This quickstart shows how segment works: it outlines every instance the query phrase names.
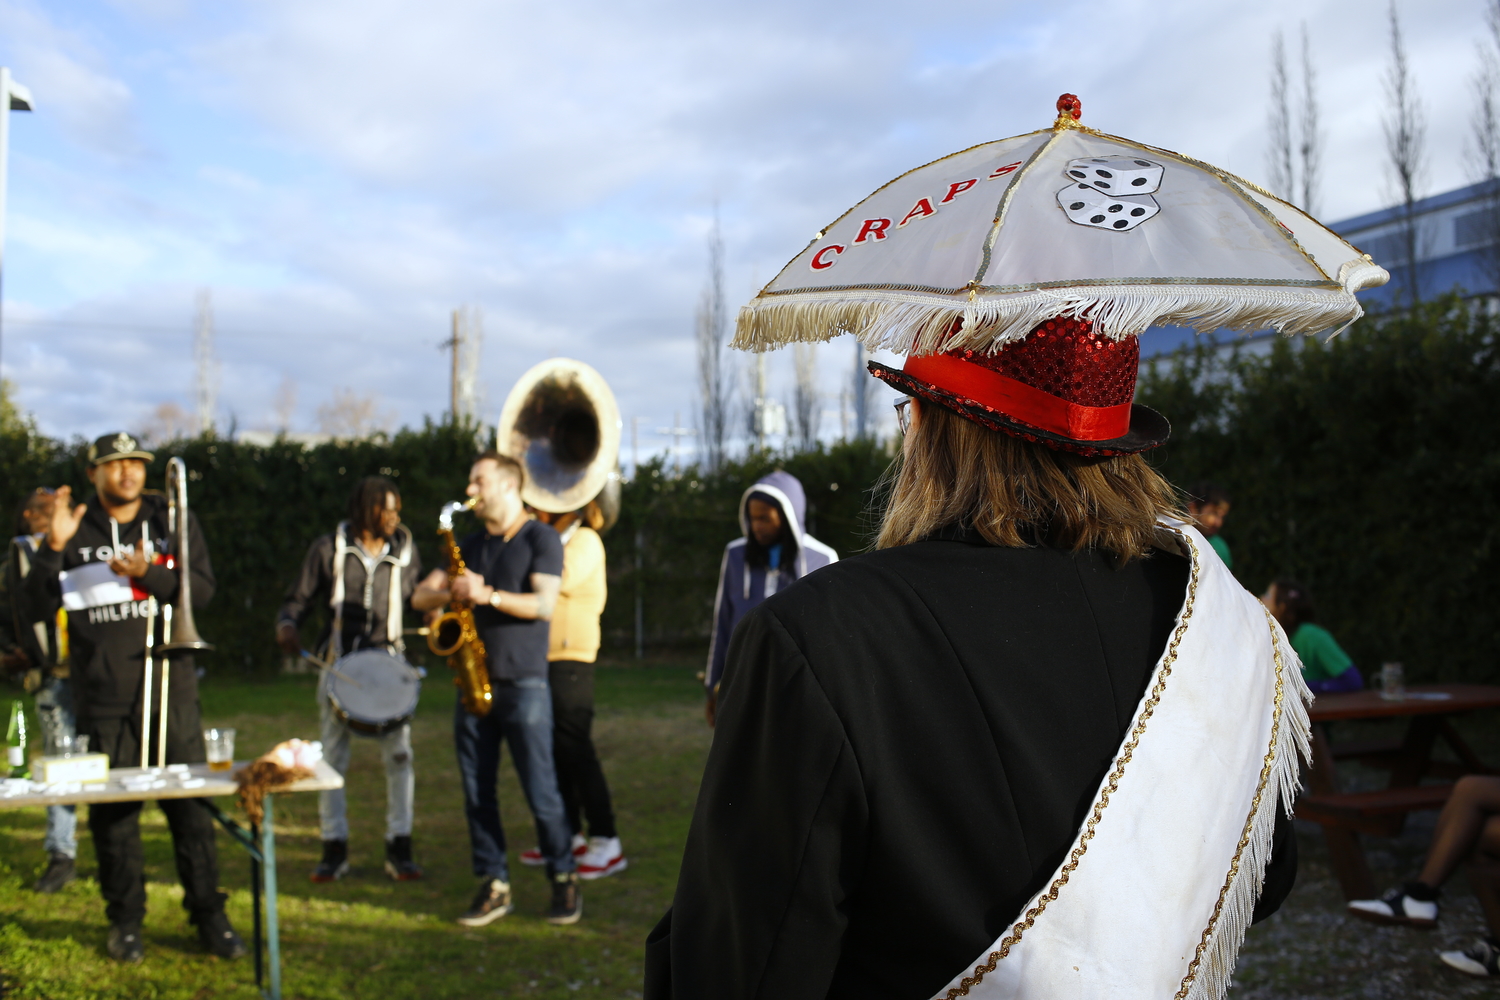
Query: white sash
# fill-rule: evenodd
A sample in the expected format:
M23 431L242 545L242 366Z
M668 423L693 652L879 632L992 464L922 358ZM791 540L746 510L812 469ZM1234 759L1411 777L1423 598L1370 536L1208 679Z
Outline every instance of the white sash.
M1130 727L1066 860L1004 933L935 997L1017 998L1021 1000L1221 1000L1263 883L1278 806L1290 807L1298 786L1298 756L1309 756L1308 690L1301 679L1299 662L1280 626L1236 580L1194 527L1171 521L1159 533L1159 544L1191 556L1192 571L1183 608Z

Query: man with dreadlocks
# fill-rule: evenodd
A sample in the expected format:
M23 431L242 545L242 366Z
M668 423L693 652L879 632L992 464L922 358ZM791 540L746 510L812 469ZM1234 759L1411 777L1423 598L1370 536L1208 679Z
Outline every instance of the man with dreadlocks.
M400 522L401 498L395 483L385 477L369 476L358 482L349 500L348 517L333 533L314 540L278 614L277 640L283 651L294 656L303 654L299 628L314 606L327 606L330 614L317 643L317 653L325 663L356 650L383 647L403 656L403 617L422 572L410 530ZM423 870L412 859L414 776L409 723L378 736L386 772L388 797L385 871L394 881L420 879ZM314 883L341 879L348 871L348 827L343 788L319 793L323 856L310 876ZM352 728L335 714L326 692L326 672L319 684L318 699L325 760L342 775L348 770Z

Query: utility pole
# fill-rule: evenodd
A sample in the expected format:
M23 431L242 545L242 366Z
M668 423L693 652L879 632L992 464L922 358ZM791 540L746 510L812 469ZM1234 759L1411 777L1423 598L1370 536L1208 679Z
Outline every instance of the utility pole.
M673 440L672 448L674 468L680 469L680 443L682 438L695 433L694 429L681 426L680 411L674 414L674 421L671 427L658 429L659 434L672 436Z
M210 290L205 288L198 291L195 321L195 336L194 351L196 366L196 387L198 430L200 437L214 433L217 401L218 373L214 350L214 317Z
M13 79L8 68L0 67L0 282L3 282L3 253L7 202L9 121L9 111L33 111L33 102L30 90ZM3 284L0 284L0 308L3 308Z
M754 430L757 448L762 450L766 447L767 427L768 418L766 392L766 353L757 353L756 358L756 390L754 402Z
M478 374L482 337L481 315L477 307L459 307L452 311L451 337L438 346L451 351L450 382L450 413L455 424L465 419L478 420Z

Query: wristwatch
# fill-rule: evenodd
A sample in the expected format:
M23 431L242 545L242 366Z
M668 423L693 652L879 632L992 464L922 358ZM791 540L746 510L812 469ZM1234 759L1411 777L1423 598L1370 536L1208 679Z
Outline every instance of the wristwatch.
M492 592L489 598L488 603L493 609L499 611L500 609L500 600L501 592L497 589L491 591Z

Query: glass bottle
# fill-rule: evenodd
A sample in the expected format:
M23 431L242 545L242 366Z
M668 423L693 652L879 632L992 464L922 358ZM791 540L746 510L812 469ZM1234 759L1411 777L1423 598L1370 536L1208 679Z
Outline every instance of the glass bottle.
M14 699L11 706L6 736L7 758L11 778L22 778L27 776L27 740L26 719L23 702Z

